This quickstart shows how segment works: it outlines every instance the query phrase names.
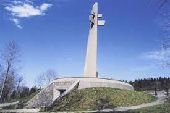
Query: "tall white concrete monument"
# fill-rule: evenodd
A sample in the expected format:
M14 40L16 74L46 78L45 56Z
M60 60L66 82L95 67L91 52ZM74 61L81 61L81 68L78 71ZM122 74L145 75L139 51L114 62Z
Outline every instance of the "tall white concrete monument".
M84 70L84 77L97 77L97 65L96 67L97 63L97 36L98 26L104 26L105 22L104 20L99 20L99 18L102 18L102 14L98 14L98 3L96 2L93 6L91 13L90 17L89 15L90 23L90 27L88 39L87 49L86 58Z
M105 21L104 20L100 20L98 19L102 17L102 14L98 14L98 3L95 3L91 12L90 19L90 28L89 32L87 50L86 59L84 71L84 77L66 77L58 78L53 81L45 88L36 95L31 99L27 102L27 108L38 108L46 106L50 106L53 102L58 100L62 98L70 92L74 90L78 90L87 88L102 87L116 88L120 89L131 90L135 89L130 84L112 79L106 78L99 78L98 79L96 70L97 50L97 27L100 25L104 25Z

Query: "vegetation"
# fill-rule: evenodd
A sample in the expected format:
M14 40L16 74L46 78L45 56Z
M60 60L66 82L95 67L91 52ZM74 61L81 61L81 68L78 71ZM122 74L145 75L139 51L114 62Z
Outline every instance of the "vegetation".
M28 101L30 99L41 90L36 87L35 86L31 88L25 87L27 86L22 86L22 88L21 86L19 90L14 90L11 94L9 98L11 98L7 101L5 102L9 102L20 101L23 100Z
M20 53L19 49L17 45L14 41L10 41L5 47L3 51L3 52L0 53L0 87L1 85L0 90L0 102L4 102L8 101L11 94L13 90L18 89L16 88L20 87L20 84L22 80L22 78L18 72L17 71L18 67L17 64L20 59Z
M36 87L32 87L31 89L24 85L23 81L24 77L23 79L24 76L19 73L21 68L19 64L20 64L21 54L20 49L17 43L13 41L9 41L0 52L0 103L4 103L14 101L21 100L27 101L35 92L36 94L39 89ZM38 78L39 82L43 83L42 82L47 84L55 78L56 78L57 73L53 70L48 70L48 71L44 73ZM43 86L43 84L38 84L41 86Z
M31 99L38 93L39 93L40 89L39 89L35 87L30 88L26 87L23 87L23 89L19 91L15 91L15 89L11 95L10 100L7 102L12 102L19 101L19 103L18 104L4 107L1 109L22 109L25 105L26 107L26 103Z
M33 91L31 90L35 88L31 88L29 91L29 93L23 97L21 97L17 100L19 100L19 105L18 103L17 110L18 108L21 109L25 106L26 106L26 103L31 99L38 93L39 93L40 90L39 89L35 89L35 91L34 92L30 92Z
M86 89L76 90L65 96L59 100L55 102L54 103L53 105L47 108L47 111L74 111L93 110L98 110L108 108L114 108L120 106L127 106L138 105L143 103L147 103L155 100L155 98L154 97L150 95L145 93L146 92L136 91L123 90L108 88L90 88Z
M40 73L37 77L35 81L37 86L41 88L43 88L51 83L51 81L57 78L58 76L57 72L56 71L52 69L48 69L47 71Z
M131 112L140 113L169 113L170 111L170 96L164 104L151 107L144 108L136 110L132 110L129 112L133 111Z
M158 90L165 90L170 89L170 78L163 77L165 78L160 77L158 78L149 78L145 79L147 78L135 80L134 82L130 81L129 83L134 86L135 90L141 91L142 90L154 90L156 88Z

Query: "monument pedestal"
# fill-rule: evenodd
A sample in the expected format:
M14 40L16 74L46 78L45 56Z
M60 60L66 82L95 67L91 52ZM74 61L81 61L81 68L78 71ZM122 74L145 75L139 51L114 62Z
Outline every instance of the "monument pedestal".
M27 108L39 108L45 106L49 106L55 101L62 98L64 96L73 90L78 90L88 88L104 87L109 88L113 88L127 90L133 90L133 86L130 85L130 84L123 82L112 79L105 78L85 77L71 77L69 78L59 78L55 80L49 85L45 88L39 93L30 100L27 104L28 104Z
M129 90L133 90L133 86L130 85L130 84L123 82L112 79L105 78L101 78L85 77L87 78L83 77L73 77L69 78L61 78L57 79L52 82L55 86L56 89L63 89L67 90L75 81L78 81L79 82L78 89L90 88L97 87L106 87L115 88Z

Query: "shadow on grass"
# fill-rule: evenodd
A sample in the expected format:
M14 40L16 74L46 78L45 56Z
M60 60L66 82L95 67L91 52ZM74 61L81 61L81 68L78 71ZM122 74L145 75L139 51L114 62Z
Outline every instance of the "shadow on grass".
M135 112L125 111L112 111L106 112L108 111L102 112L104 111L100 112L93 112L96 113L137 113L139 112Z
M98 112L100 111L96 112L92 112L95 113L137 113L139 112L135 112L125 111L104 111Z

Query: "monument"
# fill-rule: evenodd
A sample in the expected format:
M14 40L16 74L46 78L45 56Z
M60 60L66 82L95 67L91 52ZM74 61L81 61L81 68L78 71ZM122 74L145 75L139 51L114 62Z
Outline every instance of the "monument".
M91 14L89 17L90 24L90 28L89 32L88 41L87 49L86 58L84 70L84 77L97 77L97 68L96 63L97 65L96 61L97 63L97 31L98 26L103 26L105 22L104 20L98 20L98 18L102 18L102 14L98 14L98 3L95 3L92 9Z
M99 78L97 74L97 68L96 64L97 60L97 30L98 26L102 26L106 23L105 22L104 20L100 20L98 19L102 18L102 14L98 14L98 3L95 3L93 6L90 16L89 36L88 37L87 51L83 77L70 77L58 78L51 82L47 87L42 90L30 100L28 102L27 108L37 108L50 105L55 101L62 98L63 96L67 94L73 90L78 90L86 88L102 87L106 87L122 89L127 90L133 90L133 86L127 83L112 79L104 78Z

